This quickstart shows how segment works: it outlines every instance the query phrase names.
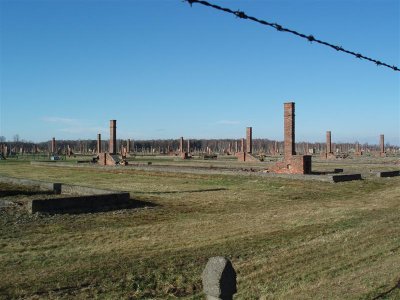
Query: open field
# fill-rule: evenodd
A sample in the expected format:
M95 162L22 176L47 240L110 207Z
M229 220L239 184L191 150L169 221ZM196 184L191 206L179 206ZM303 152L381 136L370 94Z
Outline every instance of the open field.
M347 182L337 184L269 177L246 176L239 174L197 174L189 172L165 172L124 168L59 167L31 165L28 161L0 161L0 175L89 186L130 192L132 198L140 200L144 207L103 213L67 215L29 215L21 211L0 210L0 275L0 297L5 299L16 298L38 299L42 298L61 299L77 298L104 299L162 299L180 297L190 299L202 299L200 275L209 257L222 255L230 258L238 274L238 292L235 299L371 299L393 288L400 278L400 177L386 178L367 176L367 180ZM339 168L369 175L371 171L400 169L397 158L375 159L364 159L314 163L314 170L323 171ZM232 161L176 161L172 158L139 158L143 162L151 161L152 165L165 164L176 168L182 166L197 168L259 168L259 164L242 164ZM11 200L38 192L1 184L0 199ZM395 289L381 299L400 299L400 289Z

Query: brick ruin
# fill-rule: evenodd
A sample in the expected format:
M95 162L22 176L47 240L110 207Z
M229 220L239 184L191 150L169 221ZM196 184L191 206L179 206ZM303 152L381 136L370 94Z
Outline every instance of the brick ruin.
M246 130L246 152L248 153L252 153L252 144L253 146L252 137L252 127L247 127Z
M361 156L363 153L361 149L360 144L357 142L355 145L355 153L353 153L357 156Z
M105 165L113 166L118 164L122 164L124 165L127 163L119 157L117 153L116 127L116 120L110 120L110 133L109 148L109 152L99 152L98 155L98 164L100 165L107 166ZM100 135L99 133L98 136L98 149L101 149L101 138L99 141Z
M53 137L51 143L51 154L56 154L56 142L55 137Z
M179 156L183 159L188 159L189 157L188 152L187 153L184 149L184 139L185 138L181 137L179 143ZM189 151L189 143L188 145L188 149Z
M311 156L309 155L296 155L295 148L295 102L284 103L284 156L283 160L276 163L270 170L275 173L292 174L311 174L312 165Z
M384 134L381 134L380 137L380 152L379 154L381 157L385 157L386 155L385 151L384 138Z
M333 153L332 148L331 135L331 131L327 131L326 134L326 149L325 153L321 153L321 157L327 159L332 159L336 158L336 155Z
M101 133L97 134L97 154L100 154L102 149L100 148L102 148L101 145L101 134L99 134Z
M236 157L238 158L238 161L245 162L255 162L260 160L253 156L253 151L252 147L253 143L252 138L252 127L247 127L246 130L246 142L242 137L241 144L241 152L236 153Z
M110 120L110 134L109 149L109 153L113 155L117 153L116 132L116 120Z

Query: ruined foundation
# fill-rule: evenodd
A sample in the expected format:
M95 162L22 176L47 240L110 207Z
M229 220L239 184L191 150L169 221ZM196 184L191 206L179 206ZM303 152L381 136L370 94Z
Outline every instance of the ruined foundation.
M296 155L295 148L295 102L284 103L284 157L283 161L278 162L272 167L268 170L275 173L282 174L311 174L312 170L312 163L311 156L307 155Z
M120 164L125 165L127 164L125 160L121 159L121 158L117 153L116 129L116 120L110 120L110 133L109 148L109 152L101 152L101 136L99 133L97 137L97 142L98 158L97 163L102 166L114 166Z
M331 131L327 131L326 134L326 152L321 154L321 158L328 159L335 159L336 157L336 156L332 151L331 135Z
M259 159L252 154L252 147L253 143L252 138L252 127L247 127L246 130L246 140L242 139L241 143L241 147L242 151L237 153L236 152L236 156L240 162L259 162Z
M311 174L312 170L311 169L312 163L311 156L307 155L294 155L288 158L286 156L283 161L278 162L269 170L275 173L282 174Z
M380 137L380 151L379 155L382 157L386 157L385 149L384 140L384 134L381 134Z
M239 152L235 154L238 159L238 161L243 162L259 162L260 160L256 157L254 156L250 153L243 152Z
M0 177L0 182L26 186L37 187L41 190L45 191L49 191L54 194L54 197L48 197L29 200L26 205L28 212L33 213L38 213L36 212L53 214L74 213L81 213L107 211L128 208L132 207L133 202L130 198L130 194L126 192L99 189L87 187L57 183L52 183L33 180L8 177ZM63 195L61 197L55 195Z

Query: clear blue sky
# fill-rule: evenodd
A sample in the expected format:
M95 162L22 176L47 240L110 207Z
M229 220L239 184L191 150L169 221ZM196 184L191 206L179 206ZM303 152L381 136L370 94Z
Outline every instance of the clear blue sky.
M0 70L1 74L0 135L11 140L15 134L26 140L45 141L54 136L58 139L95 139L98 132L108 139L109 119L117 119L118 138L144 139L161 138L244 138L246 126L252 126L254 138L283 139L283 102L296 101L296 141L324 141L326 131L331 129L333 142L348 141L379 143L379 134L384 133L386 142L400 145L400 73L303 40L288 34L199 5L190 6L180 0L147 1L49 1L14 1L0 0L1 48ZM242 10L251 15L274 22L394 65L400 66L400 0L240 1L210 1L216 4Z

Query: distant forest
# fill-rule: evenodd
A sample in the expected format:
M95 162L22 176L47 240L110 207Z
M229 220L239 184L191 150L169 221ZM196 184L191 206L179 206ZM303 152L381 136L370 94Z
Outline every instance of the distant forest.
M124 147L131 152L151 154L163 153L166 154L179 151L180 147L180 139L154 140L130 140L130 146L128 147L128 140L117 139L117 145L118 153ZM199 153L203 152L224 153L233 153L242 151L242 139L193 139L189 141L190 152ZM2 138L0 144L7 146L8 151L15 153L24 153L51 152L51 140L46 142L36 143L15 139L12 141L6 141ZM56 149L59 154L65 154L69 146L73 153L90 154L97 152L97 140L56 140ZM253 139L252 152L262 154L270 155L279 153L283 153L284 145L283 141L277 141L266 139ZM364 152L375 151L379 151L379 145L363 144L356 143L332 143L332 151L336 153L347 153L356 151L357 147ZM326 143L314 143L300 142L296 144L296 152L300 154L324 153L326 148ZM387 151L396 152L400 151L399 147L386 144L385 148ZM108 150L108 140L101 140L101 148L106 151ZM187 152L188 140L184 140L183 146L183 150Z

